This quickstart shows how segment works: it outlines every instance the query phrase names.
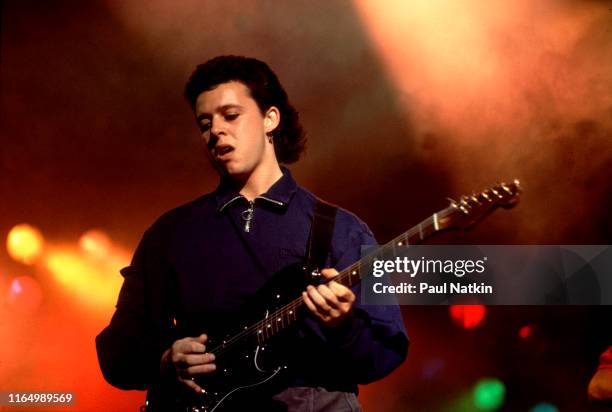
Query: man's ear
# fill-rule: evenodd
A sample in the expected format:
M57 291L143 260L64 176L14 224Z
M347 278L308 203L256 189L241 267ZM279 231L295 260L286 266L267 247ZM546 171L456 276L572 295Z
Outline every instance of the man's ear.
M269 133L275 130L278 126L280 122L280 111L275 106L271 106L266 112L264 116L264 123L265 133Z

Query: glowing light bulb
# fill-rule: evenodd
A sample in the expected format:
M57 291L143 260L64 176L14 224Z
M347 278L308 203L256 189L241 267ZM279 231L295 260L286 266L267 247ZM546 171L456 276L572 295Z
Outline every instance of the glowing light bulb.
M34 263L42 254L44 243L44 239L40 231L36 228L28 224L21 224L14 226L8 234L6 247L9 254L14 260L28 265Z

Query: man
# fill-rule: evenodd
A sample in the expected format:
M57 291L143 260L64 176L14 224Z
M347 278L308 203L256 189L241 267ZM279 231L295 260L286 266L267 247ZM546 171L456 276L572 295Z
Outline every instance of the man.
M97 338L98 355L104 376L111 384L124 389L146 389L163 392L164 382L173 381L195 393L202 392L201 379L215 375L217 366L214 353L207 352L208 333L240 317L244 306L274 275L305 261L317 198L296 184L288 170L280 165L297 161L306 141L297 114L276 76L265 63L251 58L221 55L197 67L186 87L185 95L193 110L210 160L221 176L219 186L215 191L165 214L144 234L130 266L122 270L125 279L111 323ZM406 356L408 342L399 310L396 306L362 307L356 299L360 289L350 289L332 280L302 290L305 315L284 345L289 367L283 384L272 390L233 396L229 408L240 408L241 403L271 410L360 410L356 397L358 383L367 383L382 378L398 366ZM325 279L332 279L337 273L359 259L361 246L375 244L372 233L355 215L338 208L324 271L320 272Z
M612 406L612 346L600 355L600 362L599 367L589 383L588 390L589 399L596 403Z

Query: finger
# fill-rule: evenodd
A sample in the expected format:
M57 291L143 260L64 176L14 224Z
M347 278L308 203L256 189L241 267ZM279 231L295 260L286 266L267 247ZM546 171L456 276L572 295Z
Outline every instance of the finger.
M206 334L202 334L198 336L193 338L191 343L192 347L192 352L196 353L200 353L205 352L206 348L205 343L208 339L208 337Z
M326 312L330 312L333 308L329 305L325 299L318 291L314 286L310 285L307 288L307 293L319 311Z
M193 380L189 379L185 379L179 378L181 382L182 382L191 389L197 393L202 393L202 388L196 383Z
M313 314L318 315L319 315L317 308L309 297L307 293L306 292L302 292L302 294L303 300L308 308Z
M315 316L324 321L328 321L329 317L326 312L325 314L319 307L317 307L306 292L302 292L303 299L306 304L308 308Z
M187 367L197 365L212 363L215 359L215 355L211 353L207 353L202 355L185 355L183 359L182 359L184 367Z
M210 373L216 370L216 364L212 363L207 363L189 367L189 368L185 369L185 376L189 376L192 377L201 374Z
M350 311L352 307L352 303L350 302L341 301L331 288L329 284L317 286L317 289L321 295L325 298L327 303L333 308L325 314L334 319L340 317L344 315ZM343 285L335 284L339 287L337 292L344 295L345 293L345 289L348 290ZM331 283L336 283L332 281Z
M351 303L355 301L355 296L354 292L350 289L334 281L330 281L327 285L329 288L341 302L347 302Z
M335 302L330 302L326 300L324 296L319 293L319 289L314 289L315 296L319 296L323 301L313 301L320 316L322 320L327 321L331 319L337 318L341 316L350 310L350 305L349 307L345 307L346 304L342 304L336 300L334 295ZM328 289L327 292L332 293ZM309 297L313 297L309 293Z
M326 279L331 279L338 275L338 271L336 269L332 268L328 268L321 270L320 274L321 273Z
M172 353L171 359L172 363L178 368L187 368L187 367L203 363L206 363L210 362L210 355L214 361L214 355L210 354L203 354L200 352L180 352L180 348L176 351Z
M339 300L335 293L326 285L318 285L317 290L321 296L325 299L328 305L333 308L337 308L341 305L340 304Z
M206 341L206 337L202 338L202 334L200 337L194 338L185 338L177 341L176 352L183 353L204 353L206 349L204 342Z

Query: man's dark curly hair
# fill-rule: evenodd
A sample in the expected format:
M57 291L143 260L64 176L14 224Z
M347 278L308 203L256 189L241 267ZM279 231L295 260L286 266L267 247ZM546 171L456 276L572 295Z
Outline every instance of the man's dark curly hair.
M197 66L186 85L185 90L185 97L194 110L197 98L202 93L213 89L221 84L233 81L238 81L246 85L263 115L272 105L280 111L280 123L272 133L277 161L286 164L296 162L305 148L306 138L299 119L299 114L289 102L287 94L275 74L265 62L249 57L231 56L219 56Z

